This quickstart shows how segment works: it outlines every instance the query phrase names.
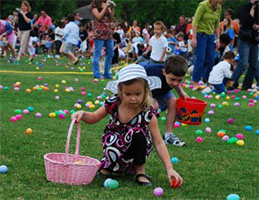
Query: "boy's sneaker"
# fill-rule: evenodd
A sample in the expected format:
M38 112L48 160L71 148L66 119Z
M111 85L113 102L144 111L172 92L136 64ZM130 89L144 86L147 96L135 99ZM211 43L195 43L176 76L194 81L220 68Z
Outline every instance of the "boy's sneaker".
M185 142L181 141L178 137L173 134L170 134L170 135L166 137L164 135L163 137L164 143L167 144L171 144L177 146L185 146Z
M203 95L205 93L211 93L213 90L214 89L213 86L208 86L202 90Z

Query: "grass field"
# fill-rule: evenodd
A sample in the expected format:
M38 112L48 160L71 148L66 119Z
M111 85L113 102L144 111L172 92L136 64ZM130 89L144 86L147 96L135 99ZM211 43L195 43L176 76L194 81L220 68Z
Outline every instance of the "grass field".
M95 102L97 96L103 94L106 80L94 84L91 73L91 63L89 59L74 69L64 67L64 59L57 60L47 57L38 57L31 64L22 59L19 65L7 63L7 59L0 58L0 83L3 87L0 91L0 164L8 166L8 172L0 175L0 199L96 199L158 199L153 194L153 188L162 187L164 191L163 199L226 199L228 194L235 193L239 195L241 199L259 199L259 135L254 134L259 127L259 106L257 102L253 107L248 106L249 99L256 99L255 93L244 91L223 96L218 99L214 97L210 99L206 98L199 92L194 92L186 86L185 91L191 96L207 101L208 105L204 114L204 118L209 118L211 122L196 126L181 126L175 129L174 133L187 143L187 147L178 147L167 145L171 157L178 157L179 162L173 166L183 176L184 184L178 189L172 189L168 183L166 173L160 160L154 150L148 158L146 166L146 172L152 179L153 187L149 188L137 186L133 178L115 175L114 179L118 180L120 184L119 188L112 190L103 188L104 179L96 177L90 185L84 186L73 186L51 183L46 180L43 155L47 153L54 152L64 152L66 139L70 121L70 114L63 119L49 117L49 113L59 110L78 110L74 106L78 99L83 99L82 108L88 110L96 110L100 105L93 108L85 108L84 104L89 101ZM90 156L98 159L102 159L101 134L109 118L107 118L94 125L82 124L81 146L80 154ZM217 130L225 129L228 136L233 137L238 133L243 133L245 145L240 146L222 141L217 135ZM11 122L10 118L15 115L15 109L23 110L32 105L34 110L17 122ZM197 136L195 131L199 129L203 130L203 143L197 143L195 140ZM163 119L166 113L162 113L159 119L161 133L165 132L165 123ZM38 90L33 90L33 88L44 84L48 87L50 91ZM73 132L70 150L73 154L75 147L75 132ZM212 103L216 104L214 115L208 115ZM92 92L92 96L81 96L81 90L83 86L87 94ZM20 82L20 90L15 92L13 84ZM27 127L33 130L31 135L24 134ZM246 125L252 125L253 131L244 130ZM234 123L229 125L226 120L232 116ZM206 127L210 127L213 131L209 134L204 131ZM73 88L74 92L66 92L65 87ZM217 107L224 102L228 102L229 106ZM53 92L57 84L59 85L58 93ZM43 115L39 118L34 117L37 112ZM226 99L233 95L240 98L232 99ZM29 88L33 91L30 94L24 91ZM239 107L233 106L237 102L241 103ZM55 100L56 96L60 96L60 100ZM51 74L47 72L64 72ZM39 75L43 80L38 80ZM247 98L243 98L245 94Z

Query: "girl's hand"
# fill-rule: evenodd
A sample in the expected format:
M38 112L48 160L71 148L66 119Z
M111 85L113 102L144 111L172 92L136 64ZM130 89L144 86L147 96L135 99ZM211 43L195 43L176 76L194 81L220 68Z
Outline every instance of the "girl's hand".
M196 38L193 38L191 44L193 48L196 48L197 44L197 42Z
M179 185L178 187L180 187L182 185L183 181L182 177L175 171L175 170L171 169L167 171L169 183L170 183L170 186L173 179L177 180L176 181L176 185L180 184Z
M71 119L74 120L72 119L76 119L76 121L78 124L83 117L84 117L85 111L78 111L76 112L71 115Z

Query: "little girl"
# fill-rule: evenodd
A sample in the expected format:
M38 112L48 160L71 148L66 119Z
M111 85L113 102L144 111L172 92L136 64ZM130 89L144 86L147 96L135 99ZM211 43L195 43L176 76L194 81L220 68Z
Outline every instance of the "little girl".
M136 174L136 181L139 185L152 186L150 179L145 173L145 166L146 158L152 150L152 143L154 144L159 156L162 161L167 172L168 179L170 183L174 178L181 186L182 180L181 176L173 169L170 159L168 151L161 137L156 116L158 112L151 106L152 100L150 89L156 89L161 87L161 82L159 78L152 76L147 77L146 71L142 66L135 64L131 64L121 69L118 74L119 78L117 81L111 81L107 83L106 88L116 94L110 96L106 101L104 105L95 112L90 112L80 111L76 112L72 115L72 119L76 118L77 122L81 120L89 124L93 124L103 119L106 115L110 114L110 120L105 129L102 138L104 152L104 156L101 162L100 173L104 175L111 175L111 173L124 173L132 175Z

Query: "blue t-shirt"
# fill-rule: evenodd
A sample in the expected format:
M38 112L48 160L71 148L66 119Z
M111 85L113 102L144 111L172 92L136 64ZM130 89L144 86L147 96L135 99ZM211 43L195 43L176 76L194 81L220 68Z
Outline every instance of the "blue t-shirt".
M177 43L178 42L175 37L169 37L171 38L167 38L168 44L169 48L170 47L172 51L170 52L174 52L175 50L175 45L174 44L170 44L169 42L173 42Z
M146 71L148 76L156 76L160 78L162 87L159 89L152 90L152 94L154 98L167 94L168 92L172 90L172 88L167 84L164 74L163 76L163 72L164 64L152 64L144 66L144 67Z

